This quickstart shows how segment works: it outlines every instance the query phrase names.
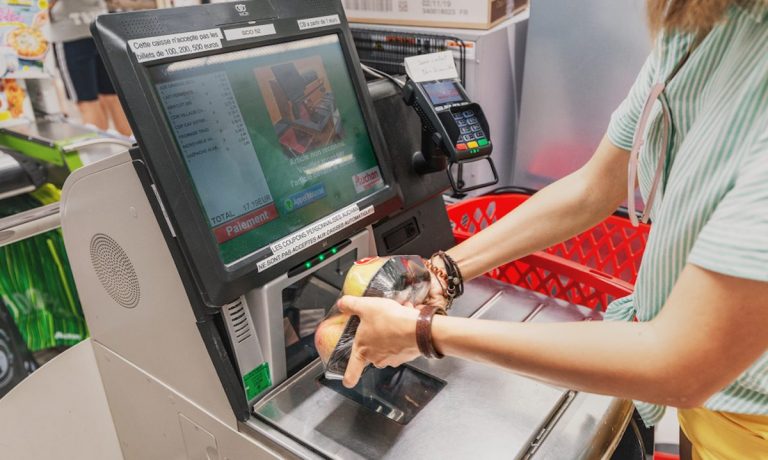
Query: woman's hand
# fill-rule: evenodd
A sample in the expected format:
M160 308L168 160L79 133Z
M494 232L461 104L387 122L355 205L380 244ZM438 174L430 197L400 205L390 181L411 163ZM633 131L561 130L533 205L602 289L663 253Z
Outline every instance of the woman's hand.
M442 282L432 270L430 270L431 280L431 285L427 297L424 302L425 305L438 306L447 309L448 307L448 300L445 296L445 290ZM441 270L445 271L445 266L442 260L438 257L425 261L428 267L432 265Z
M344 386L351 388L357 384L364 369L370 363L379 368L399 366L420 356L416 340L416 323L419 311L410 304L403 306L392 300L379 298L346 296L338 301L338 307L343 313L360 317L360 324L357 330L351 355L343 381Z

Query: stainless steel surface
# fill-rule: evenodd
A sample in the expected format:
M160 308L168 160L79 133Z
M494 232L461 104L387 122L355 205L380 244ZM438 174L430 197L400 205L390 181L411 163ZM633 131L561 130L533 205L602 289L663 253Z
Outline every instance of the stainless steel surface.
M54 143L64 140L97 133L95 131L86 127L63 121L47 121L47 120L11 127L3 130L8 133L54 147Z
M49 205L37 208L0 219L0 246L4 246L59 227L61 225L59 209L59 203L54 203Z
M547 299L546 303L542 305L542 308L529 318L529 322L567 322L590 321L601 321L603 316L602 312L590 309L583 306L572 305L557 299Z
M430 375L446 381L448 385L407 425L400 425L353 402L318 383L322 368L318 361L256 405L255 411L262 419L329 456L348 458L493 458L503 452L513 458L526 452L531 441L564 400L567 392L508 372L477 363L451 358L440 360L417 360L412 364ZM491 317L512 321L521 321L531 315L542 303L542 298L493 280L481 279L468 284L466 293L452 310L452 314L462 316L477 314L483 318ZM434 436L435 428L439 427L440 436Z
M0 185L0 200L8 198L33 191L37 188L32 184L30 179L25 170L15 158L8 154L0 151L0 179L2 179Z
M634 407L631 402L610 397L586 393L577 393L567 409L552 427L546 438L533 455L533 459L563 459L586 460L610 458L631 418Z
M252 417L244 422L238 422L238 431L248 435L259 442L267 444L271 449L279 454L282 459L309 459L322 458L318 453L307 447L297 443L296 441L274 427L258 420Z
M307 447L321 456L340 458L474 458L559 458L598 458L613 451L631 413L631 404L608 397L573 392L557 388L493 367L451 358L440 360L415 360L413 366L447 382L446 386L408 425L400 425L351 401L319 383L322 367L319 360L274 390L253 407L257 418L248 422L250 428L272 439L298 456L305 457ZM481 278L468 283L465 295L454 306L451 315L506 321L566 321L601 320L601 315L590 310L486 278Z
M449 313L451 316L466 317L470 317L476 312L484 306L495 301L495 297L501 293L507 285L498 281L485 277L480 277L467 284L465 290L465 294L455 301Z
M5 153L0 152L0 171L7 170L15 169L19 167L19 162L9 155Z
M11 190L4 191L0 191L0 200L1 200L28 193L32 192L37 188L33 185L29 185L27 186L18 188Z
M133 143L127 140L115 138L99 137L101 138L88 139L75 142L62 147L62 151L67 152L73 152L97 146L102 147L108 145L113 145L125 148L126 149L131 147Z
M551 0L531 2L522 90L522 95L514 177L504 179L514 185L538 188L581 166L589 158L605 132L611 114L626 95L651 47L651 37L644 20L645 1L637 0L581 0Z
M123 152L132 146L132 142L125 139L109 136L98 131L76 124L63 121L46 120L2 129L3 132L53 148L59 146L64 153L78 152L83 164L89 164L119 153Z
M329 456L344 458L493 458L504 452L514 457L525 451L531 439L549 415L559 406L565 392L513 374L470 362L447 358L438 362L417 361L415 365L436 377L446 380L448 384L409 425L401 425L356 404L316 382L323 370L317 361L299 379L258 406L256 410L260 417ZM441 435L434 436L437 429ZM488 395L509 395L502 397Z

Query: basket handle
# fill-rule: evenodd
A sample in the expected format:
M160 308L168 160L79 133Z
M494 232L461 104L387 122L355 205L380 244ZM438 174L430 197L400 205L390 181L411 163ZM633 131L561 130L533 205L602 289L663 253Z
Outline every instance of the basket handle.
M582 280L588 276L592 285L597 289L616 298L624 297L631 294L634 290L634 286L630 283L606 273L549 253L541 251L537 251L527 256L526 255L518 260L531 266L539 267L555 273L561 274L575 280ZM458 244L473 236L467 232L457 229L453 232Z
M617 298L624 297L632 293L635 288L632 284L601 271L590 268L583 265L561 257L544 252L538 251L519 259L523 262L549 270L557 273L561 273L575 280L581 280L586 276L590 277L593 285L598 289Z
M530 188L518 186L501 186L490 191L484 194L486 196L492 195L515 194L528 195L532 195L538 192L538 190Z

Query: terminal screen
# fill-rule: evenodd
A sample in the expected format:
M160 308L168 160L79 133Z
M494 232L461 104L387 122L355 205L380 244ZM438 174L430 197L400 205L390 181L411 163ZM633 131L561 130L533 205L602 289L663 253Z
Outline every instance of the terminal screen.
M442 80L444 81L439 81L421 84L423 87L433 104L437 106L449 103L462 102L465 100L456 83L452 80Z
M338 37L330 35L154 66L149 70L169 124L224 264L232 263L270 244L383 188L384 183Z

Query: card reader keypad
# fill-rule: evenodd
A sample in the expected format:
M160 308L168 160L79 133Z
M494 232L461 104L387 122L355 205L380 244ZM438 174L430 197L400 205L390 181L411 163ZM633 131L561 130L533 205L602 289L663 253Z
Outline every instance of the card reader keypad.
M465 111L454 113L453 116L460 130L456 145L457 151L465 151L477 149L488 145L489 141L480 124L473 110L465 110Z

